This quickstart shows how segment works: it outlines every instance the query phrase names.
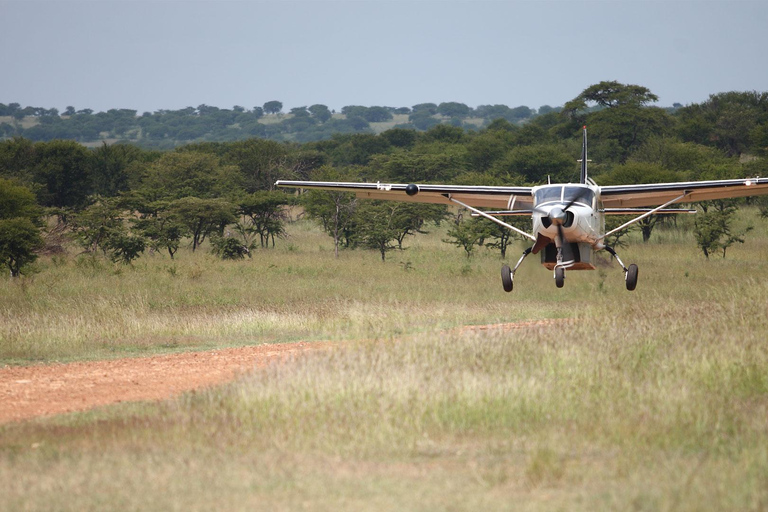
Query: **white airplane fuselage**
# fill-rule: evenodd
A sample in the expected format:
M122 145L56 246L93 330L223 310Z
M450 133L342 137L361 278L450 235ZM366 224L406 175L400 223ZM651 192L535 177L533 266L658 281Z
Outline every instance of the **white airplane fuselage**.
M599 187L593 184L557 184L555 185L545 185L533 188L534 205L532 217L534 234L540 239L544 237L550 240L552 244L558 244L560 235L567 244L578 244L577 263L568 267L575 269L593 269L591 253L603 248L602 236L605 231L605 219L600 206ZM554 264L550 251L549 256L542 254L542 263L549 268Z

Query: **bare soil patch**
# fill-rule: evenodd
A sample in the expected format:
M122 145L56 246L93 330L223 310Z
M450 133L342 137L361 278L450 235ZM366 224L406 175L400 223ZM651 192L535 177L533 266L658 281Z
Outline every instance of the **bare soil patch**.
M84 410L125 401L142 401L167 399L188 391L231 381L239 374L309 351L333 347L332 342L298 342L293 343L260 345L205 351L111 360L0 368L0 424L39 417ZM458 332L507 331L561 324L570 320L543 320L500 324L459 327Z
M316 342L312 343L292 343L252 346L195 352L101 361L0 368L0 423L23 420L38 417L85 410L118 402L168 399L184 392L230 381L239 374L307 351L330 347L329 343Z

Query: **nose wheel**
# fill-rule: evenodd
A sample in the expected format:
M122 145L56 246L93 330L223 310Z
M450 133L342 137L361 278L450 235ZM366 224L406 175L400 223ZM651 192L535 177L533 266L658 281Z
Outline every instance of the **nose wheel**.
M556 267L554 273L555 281L557 288L562 288L564 285L565 273L565 269L562 267Z

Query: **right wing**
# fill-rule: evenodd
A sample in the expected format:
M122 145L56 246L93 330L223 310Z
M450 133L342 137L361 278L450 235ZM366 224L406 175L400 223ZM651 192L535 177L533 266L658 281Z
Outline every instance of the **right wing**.
M690 203L708 200L734 198L762 195L768 194L768 178L744 178L737 179L666 183L607 186L600 187L600 195L604 208L620 208L654 206L664 204L684 194L678 203Z

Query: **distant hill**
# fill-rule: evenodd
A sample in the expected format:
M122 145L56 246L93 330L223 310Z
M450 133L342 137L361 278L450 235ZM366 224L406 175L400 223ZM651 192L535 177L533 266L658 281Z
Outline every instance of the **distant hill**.
M545 105L537 110L524 106L512 108L505 105L483 105L473 108L458 102L418 104L412 107L346 106L338 113L323 105L293 108L284 114L281 102L273 102L249 110L238 106L228 109L204 105L176 110L162 110L138 114L136 110L124 109L111 109L105 112L95 112L90 109L76 110L70 106L61 114L56 108L22 107L18 103L0 104L0 140L21 136L34 141L47 141L55 139L71 139L88 146L124 141L148 148L165 149L194 142L243 140L255 137L278 141L310 142L329 139L335 134L364 133L379 133L395 127L423 131L439 124L448 124L470 130L477 130L500 118L515 124L522 124L534 117L557 109Z

